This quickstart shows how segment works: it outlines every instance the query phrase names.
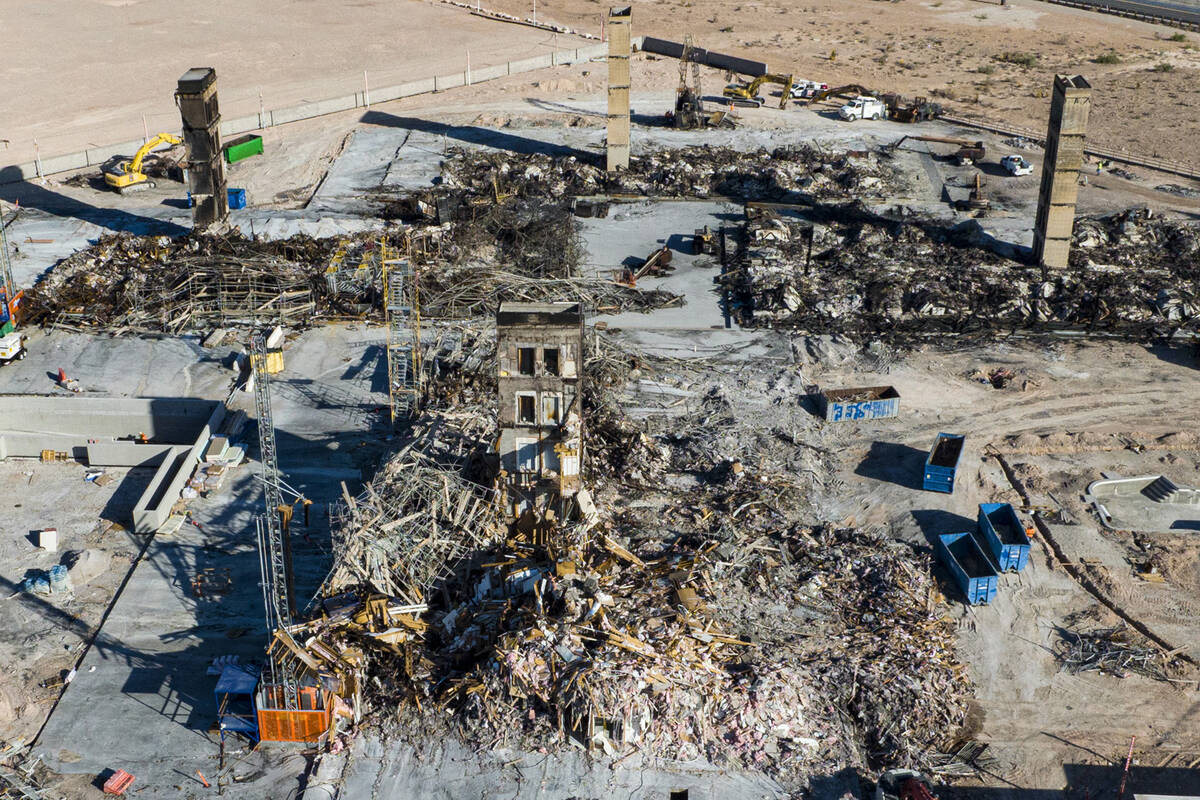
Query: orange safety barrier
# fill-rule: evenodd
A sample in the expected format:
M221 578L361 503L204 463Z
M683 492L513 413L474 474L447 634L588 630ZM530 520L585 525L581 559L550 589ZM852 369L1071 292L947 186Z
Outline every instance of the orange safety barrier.
M103 792L107 795L123 795L130 786L135 781L135 776L123 770L118 769L106 780L103 786Z

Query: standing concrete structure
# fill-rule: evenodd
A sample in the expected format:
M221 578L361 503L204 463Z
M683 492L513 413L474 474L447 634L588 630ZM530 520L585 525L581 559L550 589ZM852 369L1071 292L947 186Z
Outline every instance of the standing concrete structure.
M1075 214L1078 174L1083 162L1083 147L1091 103L1091 86L1083 77L1056 75L1054 82L1051 109L1047 134L1034 236L1034 261L1044 267L1061 269L1067 267Z
M189 188L193 205L193 224L197 231L225 222L228 212L227 186L220 133L220 123L215 70L211 68L191 68L179 80L175 99L181 111Z
M498 413L500 425L498 452L501 470L501 489L506 498L507 510L516 517L528 510L543 514L557 499L571 497L580 489L580 474L583 455L580 381L582 369L583 313L579 303L511 303L501 303L497 316Z
M607 157L606 170L610 172L628 168L630 156L630 109L631 7L614 7L609 9L607 21L608 59Z

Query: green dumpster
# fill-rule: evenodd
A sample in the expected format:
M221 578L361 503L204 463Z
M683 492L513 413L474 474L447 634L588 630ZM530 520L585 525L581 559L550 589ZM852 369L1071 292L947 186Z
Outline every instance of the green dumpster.
M224 148L226 161L231 164L249 157L262 154L264 150L262 137L258 135L247 135L229 142Z

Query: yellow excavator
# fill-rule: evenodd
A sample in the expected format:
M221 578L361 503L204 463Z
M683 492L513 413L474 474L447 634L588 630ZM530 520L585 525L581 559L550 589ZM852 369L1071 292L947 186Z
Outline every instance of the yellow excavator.
M168 133L159 133L144 144L136 153L132 161L121 161L103 171L106 184L120 193L155 186L141 170L145 156L160 145L166 143L172 146L182 144L182 140L178 137Z
M768 74L754 77L748 84L732 83L726 86L723 91L723 96L734 101L738 101L742 104L758 107L762 105L764 101L758 94L760 88L767 83L780 84L783 88L779 108L786 108L794 82L794 75Z

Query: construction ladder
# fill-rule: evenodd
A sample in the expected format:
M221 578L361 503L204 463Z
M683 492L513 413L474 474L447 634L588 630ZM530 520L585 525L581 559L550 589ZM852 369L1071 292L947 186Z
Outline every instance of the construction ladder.
M420 322L417 273L409 261L400 257L384 238L380 243L379 256L381 260L387 339L386 349L389 385L390 417L393 426L417 412L421 393Z

